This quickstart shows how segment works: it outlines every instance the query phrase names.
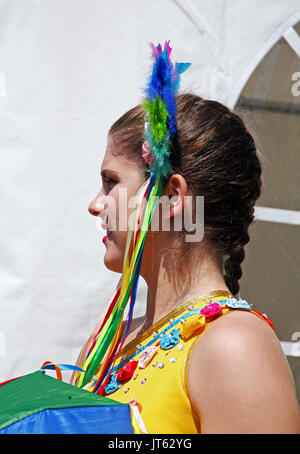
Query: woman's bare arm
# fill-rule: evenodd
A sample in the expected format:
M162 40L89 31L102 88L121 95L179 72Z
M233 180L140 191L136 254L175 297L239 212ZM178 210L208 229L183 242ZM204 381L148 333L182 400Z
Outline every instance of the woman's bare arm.
M199 418L201 426L201 433L300 433L300 415L292 375L278 339L270 327L255 315L246 312L238 311L222 317L214 322L199 340L191 355L189 370L189 393L192 405Z

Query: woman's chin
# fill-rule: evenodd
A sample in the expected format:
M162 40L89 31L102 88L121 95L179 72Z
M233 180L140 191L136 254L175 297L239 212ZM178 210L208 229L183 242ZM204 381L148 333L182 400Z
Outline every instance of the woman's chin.
M122 263L120 263L120 259L111 257L109 255L107 251L104 256L104 263L105 267L111 271L119 273L122 273L123 269L122 268Z

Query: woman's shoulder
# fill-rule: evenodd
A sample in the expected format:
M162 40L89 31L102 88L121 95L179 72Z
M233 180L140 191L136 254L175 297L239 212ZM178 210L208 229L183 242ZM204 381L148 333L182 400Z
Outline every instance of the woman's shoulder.
M280 342L275 332L266 321L262 320L263 316L258 316L252 312L247 310L235 310L221 317L212 322L206 331L204 336L200 337L197 347L198 350L206 350L207 343L212 348L216 348L216 353L222 351L222 354L228 354L240 352L238 354L249 353L249 349L264 352L267 344L272 350L276 350L281 357L283 353Z
M221 431L252 432L260 431L265 432L276 430L291 431L299 430L299 412L292 375L289 366L278 339L271 327L253 313L246 311L234 311L214 321L200 338L191 354L188 380L190 397L193 404L201 415L201 420L206 422L206 430L214 431L216 427Z
M199 339L191 355L191 366L197 366L204 362L209 369L220 368L223 373L231 367L242 367L247 366L247 370L257 367L261 364L268 364L276 362L282 366L286 366L287 362L279 341L274 331L269 325L254 314L249 311L238 310L221 317L213 322L205 332Z

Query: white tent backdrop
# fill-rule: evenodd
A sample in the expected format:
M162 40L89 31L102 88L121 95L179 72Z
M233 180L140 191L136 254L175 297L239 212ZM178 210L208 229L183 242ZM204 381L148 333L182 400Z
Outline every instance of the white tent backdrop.
M192 62L192 66L183 77L182 91L191 90L199 94L228 104L239 95L243 85L243 75L258 52L282 24L299 13L300 0L184 0L180 1L162 0L150 1L142 0L0 0L0 300L0 381L35 370L46 360L74 364L80 349L110 297L120 276L107 270L103 263L104 246L94 218L87 212L88 205L100 188L99 172L105 149L108 128L121 114L140 101L150 62L150 50L148 43L170 40L175 60ZM146 287L141 278L135 316L143 315Z

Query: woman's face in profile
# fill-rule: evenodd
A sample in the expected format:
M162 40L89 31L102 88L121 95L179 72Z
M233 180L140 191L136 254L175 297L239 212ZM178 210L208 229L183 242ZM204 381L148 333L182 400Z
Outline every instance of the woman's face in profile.
M106 151L101 166L101 172L102 186L100 191L90 203L88 209L91 214L95 216L99 216L103 231L103 236L100 238L103 242L106 249L104 260L105 266L112 271L122 273L123 269L123 260L126 244L128 228L128 220L132 207L132 202L138 191L145 181L144 174L142 167L139 168L136 160L132 160L122 155L122 145L118 145L113 141L113 137L109 136L108 138ZM115 148L118 147L117 154Z

